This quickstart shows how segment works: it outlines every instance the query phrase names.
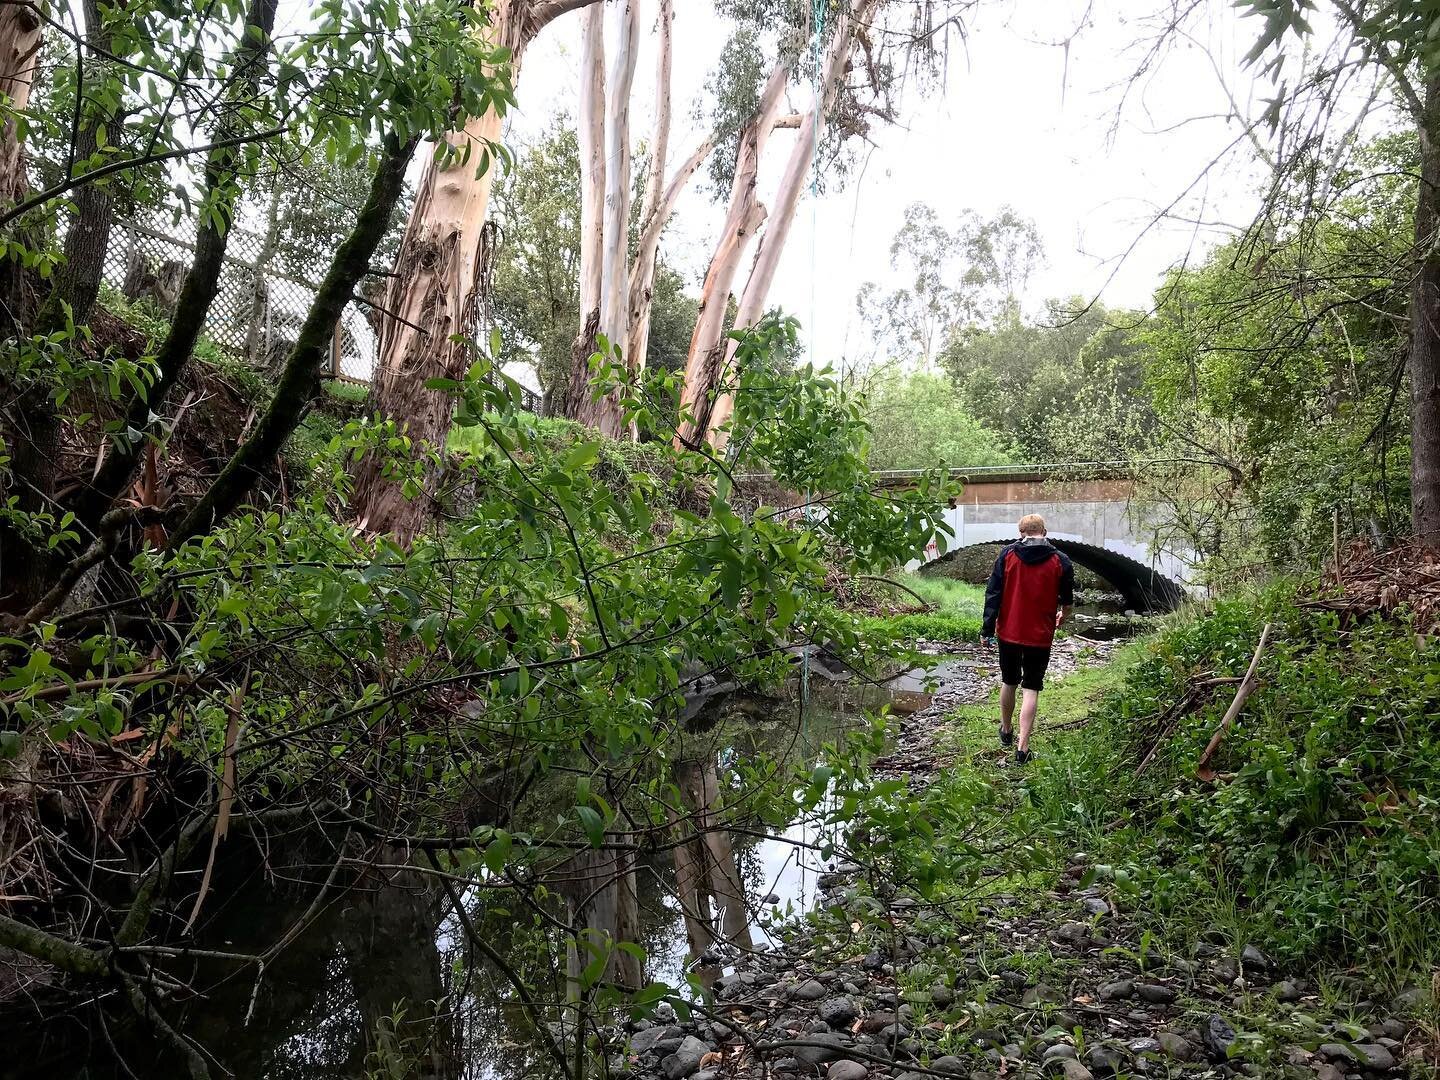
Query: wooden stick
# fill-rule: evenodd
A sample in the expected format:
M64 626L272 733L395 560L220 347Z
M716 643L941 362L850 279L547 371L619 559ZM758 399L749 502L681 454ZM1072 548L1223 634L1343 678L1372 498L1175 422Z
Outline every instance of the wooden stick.
M1211 759L1219 747L1227 731L1258 684L1257 671L1261 657L1267 645L1273 624L1266 622L1258 644L1247 671L1238 688L1232 702L1197 763L1197 775L1203 780L1212 780L1215 774L1209 767Z

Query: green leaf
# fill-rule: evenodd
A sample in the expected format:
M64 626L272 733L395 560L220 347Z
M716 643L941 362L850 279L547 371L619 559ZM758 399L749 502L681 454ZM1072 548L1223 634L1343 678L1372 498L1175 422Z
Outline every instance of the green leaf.
M576 812L581 822L591 847L597 849L601 846L604 840L605 828L605 821L597 811L587 806L576 806Z

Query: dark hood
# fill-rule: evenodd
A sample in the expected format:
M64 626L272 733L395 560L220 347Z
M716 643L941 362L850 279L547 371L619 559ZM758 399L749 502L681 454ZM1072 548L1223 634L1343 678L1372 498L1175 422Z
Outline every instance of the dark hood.
M1037 565L1043 562L1056 553L1056 549L1043 536L1020 541L1012 545L1012 549L1022 561L1029 565Z

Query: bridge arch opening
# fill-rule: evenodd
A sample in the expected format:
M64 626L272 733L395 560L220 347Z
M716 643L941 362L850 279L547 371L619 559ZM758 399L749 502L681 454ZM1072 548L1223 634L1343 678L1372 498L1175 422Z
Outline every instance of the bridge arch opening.
M1076 566L1090 570L1124 597L1126 608L1140 613L1161 613L1175 610L1186 598L1187 594L1183 587L1157 570L1123 554L1098 546L1072 540L1059 539L1052 536L1048 539L1054 547L1068 556ZM918 572L924 575L946 575L956 564L968 559L973 560L983 552L993 553L985 563L987 569L1004 544L1016 542L1012 539L971 544L950 551L924 564Z

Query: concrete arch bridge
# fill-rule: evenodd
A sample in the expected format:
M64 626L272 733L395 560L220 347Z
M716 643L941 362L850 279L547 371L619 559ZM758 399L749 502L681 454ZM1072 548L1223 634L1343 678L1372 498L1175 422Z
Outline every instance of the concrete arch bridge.
M945 518L955 534L943 555L933 546L911 563L913 569L938 560L953 562L964 557L968 549L1015 540L1019 518L1032 513L1044 516L1051 541L1078 566L1091 570L1125 597L1127 607L1140 612L1173 610L1188 594L1187 582L1194 566L1189 554L1156 548L1153 541L1158 511L1134 505L1136 485L1130 464L1105 462L976 467L952 470L951 475L963 483L962 493L949 506ZM919 471L877 472L882 487L901 488L915 485Z

